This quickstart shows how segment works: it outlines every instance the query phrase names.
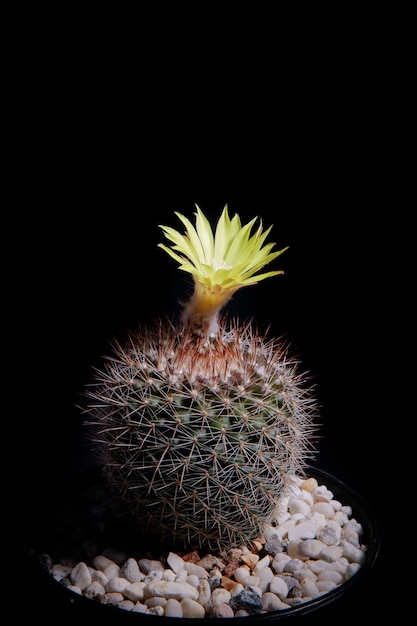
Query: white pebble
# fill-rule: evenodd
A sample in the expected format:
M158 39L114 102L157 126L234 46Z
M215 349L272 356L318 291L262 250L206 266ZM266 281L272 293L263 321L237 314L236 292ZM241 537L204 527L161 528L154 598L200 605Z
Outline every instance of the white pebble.
M153 596L149 598L147 598L144 602L144 603L148 608L153 607L160 606L165 607L166 604L168 600L164 597L158 596Z
M135 602L134 606L131 610L133 611L131 612L146 613L148 609L148 607L140 602Z
M115 577L118 577L120 574L120 566L113 562L111 562L104 568L103 572L109 581L110 580Z
M299 559L291 559L285 564L284 571L284 572L291 573L295 572L294 571L303 567L303 562Z
M254 568L252 573L255 575L259 575L261 571L267 568L270 564L271 560L268 554L266 556L259 560L256 564Z
M151 615L162 616L164 615L164 607L160 606L155 606L153 607L147 607L147 609L146 613Z
M130 585L131 583L126 579L119 577L115 577L111 579L106 583L105 588L106 592L118 592L123 593L124 589Z
M316 534L316 530L313 524L310 521L306 520L296 524L288 530L288 537L289 541L297 541L303 539L311 539L315 538Z
M128 558L125 562L121 567L120 571L120 575L125 578L131 583L143 581L144 575L140 570L138 563L135 558Z
M298 548L298 554L300 557L304 557L312 559L318 558L326 547L326 545L321 541L317 539L308 539L300 542Z
M289 501L288 507L289 511L292 516L298 513L303 515L305 518L310 512L310 505L304 500L300 498L294 498Z
M190 598L197 601L199 593L195 587L184 582L174 582L159 580L155 581L148 583L146 592L148 596L162 596L168 599L173 598L180 600L186 598Z
M317 512L322 514L326 517L325 518L329 519L333 518L335 512L333 508L329 502L325 501L316 501L312 508L311 507L312 512Z
M211 595L211 589L208 580L201 580L197 589L198 593L199 593L198 597L198 601L203 607L207 604L210 599Z
M137 582L135 583L131 583L123 589L123 595L127 598L135 602L141 602L144 600L146 583L142 582Z
M337 560L341 558L343 554L343 548L340 546L326 546L320 553L320 559L331 562Z
M345 580L347 580L357 572L360 568L360 564L356 563L350 563L346 568L344 576Z
M262 610L267 612L272 611L279 610L286 607L279 597L275 593L271 592L267 592L262 595L261 601L262 599Z
M341 548L343 556L349 560L347 561L356 563L363 564L365 557L365 552L359 548L356 547L352 544L344 540L341 544Z
M134 604L132 601L128 600L122 600L115 605L117 608L125 610L130 611L134 608Z
M266 592L269 587L270 582L274 575L273 570L269 567L268 567L261 570L258 575L259 577L260 583L259 581L259 586L262 591L262 593Z
M278 574L282 573L284 569L286 562L290 560L290 559L289 555L283 552L281 553L277 553L274 557L272 564L272 568L275 573Z
M309 477L301 483L301 489L311 493L317 490L318 486L318 483L316 479L312 477Z
M91 584L92 580L90 571L85 562L80 561L73 569L70 574L70 578L73 585L79 587L82 592Z
M320 593L328 592L329 591L337 586L336 583L335 583L331 581L326 580L322 581L317 581L316 585Z
M59 563L54 565L53 566L50 571L50 573L53 577L58 582L69 575L72 571L72 567L64 565L63 565Z
M195 575L188 575L185 581L186 582L191 585L197 589L199 585L200 579Z
M100 597L100 602L104 604L115 604L124 600L125 599L123 595L124 594L122 594L118 592L109 592Z
M229 603L231 596L230 592L228 590L219 587L219 588L214 589L211 595L210 603L213 604L219 604L220 602Z
M84 595L90 599L97 598L104 595L106 591L103 585L97 581L93 581L84 591Z
M164 565L160 561L144 558L139 560L139 567L144 574L148 574L151 572L159 572L163 573L165 569Z
M328 520L328 523L319 530L317 534L317 538L327 545L335 545L339 543L341 536L341 528L339 524L333 520Z
M341 510L337 511L336 511L332 519L335 521L342 527L347 523L349 518L348 517L346 513L345 513Z
M327 561L320 559L316 559L318 560L309 560L305 562L307 566L313 573L317 575L326 570L331 569L331 563Z
M338 585L342 582L342 575L338 572L334 570L328 569L320 573L317 577L317 581L331 581Z
M179 572L175 579L176 582L185 582L188 576L187 572L184 568L183 570Z
M161 580L172 581L176 580L177 578L177 576L174 571L170 569L166 569L162 575Z
M185 561L178 555L170 551L167 557L167 563L172 570L177 574L179 574L185 567Z
M167 617L179 617L179 618L183 617L183 613L181 603L177 600L173 598L167 600L164 610L164 615Z
M114 561L113 561L104 555L102 554L101 554L94 557L93 562L94 567L98 570L104 571L107 566L111 564L114 564Z
M92 582L97 582L104 586L108 581L108 579L106 575L100 570L93 570L95 571L91 572Z
M281 600L287 597L289 589L285 581L279 576L275 576L271 579L270 586L270 591L278 596Z
M211 618L234 618L234 612L231 606L228 604L220 602L220 603L213 605L210 609L209 614Z
M320 592L314 580L306 578L300 581L300 583L304 597L309 596L313 598L319 596Z
M316 580L316 574L313 573L306 565L306 566L301 569L298 569L294 570L292 574L295 579L299 581L302 581L308 578L309 579Z
M190 598L185 598L180 602L182 613L182 617L187 618L203 618L205 615L205 608L196 601Z
M194 575L198 577L199 578L206 578L208 577L208 573L204 568L204 567L198 565L191 562L185 562L185 571L190 575Z
M250 570L246 567L239 567L235 570L234 575L234 577L236 581L244 585L246 585L245 581L250 575Z

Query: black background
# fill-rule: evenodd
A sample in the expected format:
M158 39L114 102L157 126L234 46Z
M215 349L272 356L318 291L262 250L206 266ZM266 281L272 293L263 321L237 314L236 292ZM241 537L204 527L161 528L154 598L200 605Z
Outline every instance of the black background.
M401 191L408 167L398 168L401 121L386 96L401 87L387 51L371 49L352 60L352 41L347 37L348 46L333 57L334 46L306 48L298 65L290 69L281 55L278 67L259 75L259 68L242 64L240 77L232 60L223 83L202 81L196 94L197 71L186 71L182 83L177 67L164 67L144 78L144 64L124 73L97 51L86 66L63 54L54 65L50 47L33 62L26 57L23 96L16 99L17 125L7 164L13 168L10 221L3 234L8 249L4 271L11 286L4 331L11 345L13 401L5 402L13 431L8 441L13 462L11 481L20 531L29 529L31 507L51 483L94 464L77 407L94 363L106 352L109 339L140 321L177 313L191 289L191 281L156 244L164 239L158 224L179 226L174 210L191 218L196 202L214 224L226 204L246 222L258 215L266 226L273 224L270 240L290 248L270 266L286 272L238 292L226 308L233 315L252 318L259 327L289 340L304 367L313 375L321 409L317 464L358 491L377 515L382 533L381 555L364 586L328 617L355 618L365 608L370 616L378 611L393 549L384 534L392 524L391 506L384 499L392 481L391 471L398 438L385 431L397 408L400 385L393 394L393 355L398 323L391 314L397 299L398 282L392 271L398 248L395 232L408 230ZM44 589L34 581L24 610L55 623L60 607L45 602ZM25 535L20 535L24 563L25 567Z
M271 265L285 273L239 291L227 306L228 314L251 319L260 329L287 339L304 367L313 377L321 410L316 465L339 478L360 493L377 516L382 530L386 513L382 498L387 487L385 461L380 444L385 410L381 395L386 369L380 343L380 312L379 268L373 216L359 202L359 181L335 171L332 185L328 186L329 177L303 176L302 191L297 190L298 175L274 194L246 193L237 186L211 194L209 181L194 196L157 194L144 196L137 184L127 190L108 172L99 174L85 186L67 173L54 185L56 196L47 200L56 203L57 220L48 211L35 213L36 246L26 276L23 333L29 336L31 372L24 391L26 462L30 469L26 480L28 500L36 503L45 488L63 477L88 468L96 462L85 437L79 405L84 386L91 379L92 367L108 349L108 341L141 321L149 321L159 316L177 316L182 302L191 292L192 282L156 244L164 240L159 224L180 227L174 210L193 218L196 202L214 224L227 202L231 216L237 211L245 223L259 215L265 226L274 225L269 240L289 249ZM355 601L375 608L379 600L379 585L383 576L384 543L381 555ZM23 515L23 527L30 521Z

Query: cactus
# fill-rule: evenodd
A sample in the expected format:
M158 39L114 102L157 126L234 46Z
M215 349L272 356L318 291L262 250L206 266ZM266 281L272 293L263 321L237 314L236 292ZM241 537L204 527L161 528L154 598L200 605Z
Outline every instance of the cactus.
M172 545L211 550L247 544L262 533L263 524L271 521L295 474L304 472L315 451L317 404L307 374L299 370L299 362L289 355L289 346L283 340L260 334L248 320L242 323L225 315L224 307L238 289L284 272L277 270L259 274L260 269L286 250L272 251L275 244L264 244L272 226L263 231L262 222L253 235L252 229L257 218L242 226L238 214L230 219L226 205L213 232L201 209L196 205L196 228L183 214L175 213L186 228L185 235L167 226L159 226L172 246L158 244L194 279L194 293L183 309L181 321L175 324L168 319L128 332L125 341L114 340L101 368L97 368L86 390L88 422L93 428L93 439L101 456L105 476L121 503L130 511L140 528L158 534Z

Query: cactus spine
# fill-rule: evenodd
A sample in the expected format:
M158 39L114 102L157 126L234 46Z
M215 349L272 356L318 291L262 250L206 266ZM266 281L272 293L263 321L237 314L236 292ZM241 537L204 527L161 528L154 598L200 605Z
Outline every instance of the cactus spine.
M196 230L186 217L176 214L187 228L184 235L167 226L160 226L173 246L158 245L179 262L181 269L192 274L195 289L178 326L167 320L160 320L151 327L129 332L126 341L113 343L111 352L87 389L89 424L94 427L93 437L101 456L105 473L116 494L143 527L178 545L211 550L246 544L261 533L263 524L272 520L281 496L285 494L294 473L302 472L314 454L316 402L305 373L299 371L299 363L290 358L288 348L281 340L260 335L251 323L228 319L221 311L236 289L283 272L275 271L259 274L260 269L284 251L271 252L273 244L263 245L270 229L263 231L261 224L255 234L251 234L255 219L242 227L239 216L230 220L226 205L218 222L215 234L198 206L196 216Z

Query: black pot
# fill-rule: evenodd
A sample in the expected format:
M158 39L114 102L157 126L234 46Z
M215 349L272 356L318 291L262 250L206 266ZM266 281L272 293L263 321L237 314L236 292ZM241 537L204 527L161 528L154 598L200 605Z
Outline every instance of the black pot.
M25 549L30 575L30 616L38 614L45 620L49 617L53 620L81 616L98 620L116 620L117 624L147 623L151 626L174 619L131 612L94 601L70 591L47 572L46 554L56 560L68 549L68 536L78 532L82 533L85 526L84 510L93 504L99 489L102 493L106 488L102 480L100 468L83 473L52 486L44 496L40 498L26 525ZM381 531L375 514L367 502L355 491L342 481L322 470L310 467L309 475L315 477L320 484L325 484L342 504L351 506L354 518L361 523L364 533L361 541L367 546L366 558L359 570L350 579L324 595L288 609L243 617L233 618L233 625L242 626L260 622L265 625L288 619L290 624L303 623L314 623L327 624L325 620L355 617L356 611L367 603L367 589L372 580L371 571L377 561L381 542ZM93 532L98 533L94 539L99 553L103 547L110 545L131 554L143 549L141 538L134 533L128 519L116 508L110 523L89 528L90 538ZM145 553L159 549L150 544L147 536ZM206 623L208 619L193 619L193 623ZM81 515L79 527L74 519ZM231 621L226 619L216 618L216 622ZM189 618L174 618L180 620L189 622Z

